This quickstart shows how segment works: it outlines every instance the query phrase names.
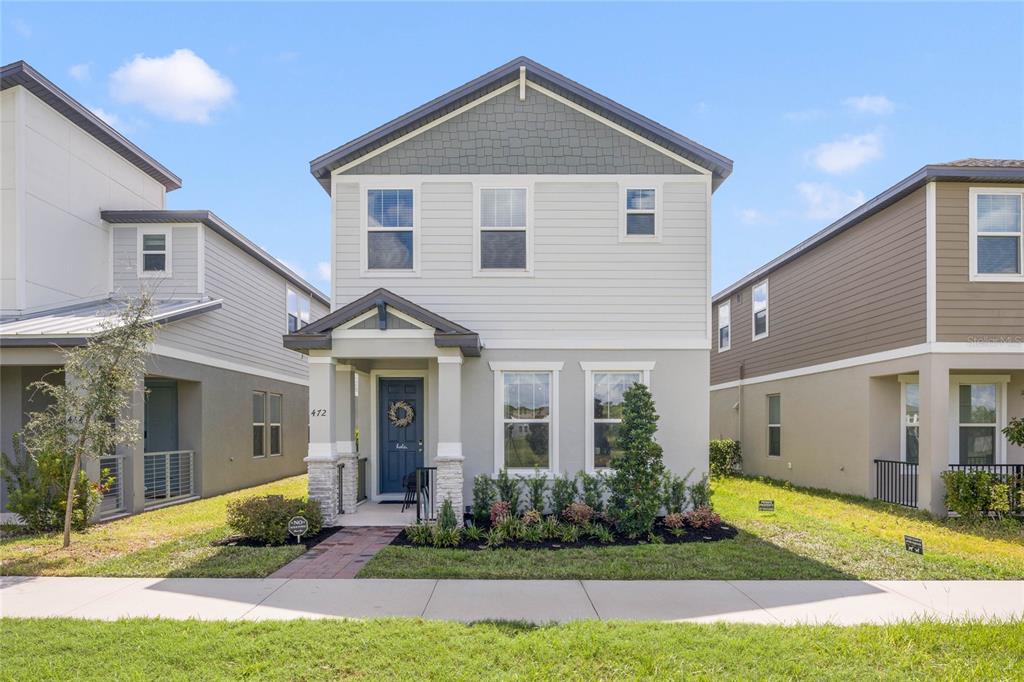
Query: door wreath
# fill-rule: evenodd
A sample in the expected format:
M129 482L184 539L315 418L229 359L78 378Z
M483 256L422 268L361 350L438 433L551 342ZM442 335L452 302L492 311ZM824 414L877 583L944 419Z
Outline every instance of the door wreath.
M389 407L387 416L390 424L396 428L405 428L412 424L415 416L413 408L408 402L400 400L391 403Z

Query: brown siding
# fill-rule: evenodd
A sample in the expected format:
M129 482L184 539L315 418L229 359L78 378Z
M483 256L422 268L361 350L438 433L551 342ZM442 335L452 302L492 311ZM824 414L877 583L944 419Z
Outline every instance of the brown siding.
M937 183L936 199L936 341L967 342L977 338L1021 340L1024 335L1024 282L970 282L969 277L969 183ZM1000 184L1001 189L1014 186Z
M751 285L731 296L732 349L719 354L717 344L718 300L713 304L712 316L711 384L739 380L741 364L747 378L926 342L926 248L925 191L924 187L877 214L769 273L769 336L752 342Z

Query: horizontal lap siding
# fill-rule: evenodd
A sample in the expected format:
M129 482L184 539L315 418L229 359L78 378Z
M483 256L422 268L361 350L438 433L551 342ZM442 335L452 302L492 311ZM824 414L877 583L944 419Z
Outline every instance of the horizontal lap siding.
M753 342L750 285L731 297L732 348L719 354L717 346L718 301L713 307L712 385L739 379L741 364L746 378L922 343L926 340L926 262L925 189L921 189L858 225L811 250L769 274L769 336Z
M304 382L308 376L306 363L302 354L283 348L282 337L286 330L286 280L248 254L241 251L208 228L205 237L206 261L206 297L224 300L221 309L169 324L160 330L157 343L200 354L208 357L246 365L265 371L291 376ZM315 318L323 314L324 310L315 304L311 315Z
M360 277L360 208L358 184L340 182L335 186L336 238L335 304L339 307L375 288L382 286L480 333L485 341L496 339L593 339L614 337L649 338L652 333L680 341L704 341L706 334L706 185L698 182L665 183L662 197L663 238L660 242L620 243L620 203L624 200L617 181L536 181L533 197L533 277L474 277L473 272L473 184L466 182L444 182L424 182L418 198L421 224L418 232L422 262L419 277Z
M138 278L138 227L110 227L113 231L113 289L115 294L137 296L142 288L158 299L192 298L198 296L198 239L197 225L171 227L171 276L155 278Z
M937 341L966 342L976 339L994 340L1007 337L1020 341L1024 336L1024 282L971 282L969 278L970 261L969 198L970 183L937 183L936 200L936 304L937 312L936 323Z

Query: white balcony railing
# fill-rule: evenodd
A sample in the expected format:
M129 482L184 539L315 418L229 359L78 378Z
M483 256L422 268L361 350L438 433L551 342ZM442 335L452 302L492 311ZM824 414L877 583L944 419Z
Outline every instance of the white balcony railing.
M100 471L107 470L114 480L110 488L104 493L100 506L100 517L112 516L126 511L125 496L125 478L127 474L126 455L114 455L100 458Z
M195 496L195 451L169 451L167 452L144 453L144 469L145 503L148 508L176 500Z

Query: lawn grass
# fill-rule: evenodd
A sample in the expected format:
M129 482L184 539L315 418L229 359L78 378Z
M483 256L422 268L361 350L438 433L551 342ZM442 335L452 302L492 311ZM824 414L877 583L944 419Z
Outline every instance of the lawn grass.
M185 679L332 680L342 678L439 680L512 679L812 679L821 680L890 679L1021 679L1024 675L1024 627L1020 624L939 623L925 622L880 626L787 626L577 622L557 627L503 623L462 624L404 619L357 621L303 621L258 623L138 620L110 622L49 619L0 621L3 632L4 678L15 680L64 679Z
M1024 577L1024 526L1016 522L967 524L956 521L937 521L922 513L866 499L748 478L730 478L714 481L714 503L717 511L740 531L736 539L709 543L624 546L538 551L506 549L471 551L417 547L386 547L359 572L359 578L400 578L727 579L1008 579ZM904 550L903 534L911 534L924 540L924 557ZM774 499L776 512L764 513L758 511L759 499Z
M297 476L267 484L95 525L73 534L71 548L61 549L61 533L11 537L0 540L0 574L11 575L164 577L261 577L267 575L305 551L303 546L290 545L272 548L211 546L210 542L232 534L225 522L228 501L252 495L280 494L289 497L306 497L306 476Z

